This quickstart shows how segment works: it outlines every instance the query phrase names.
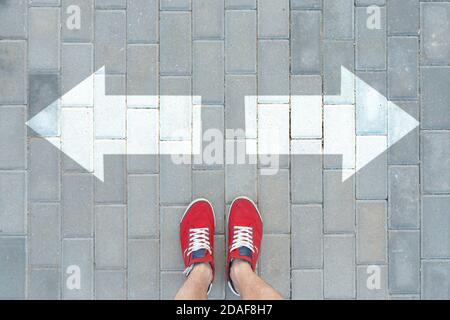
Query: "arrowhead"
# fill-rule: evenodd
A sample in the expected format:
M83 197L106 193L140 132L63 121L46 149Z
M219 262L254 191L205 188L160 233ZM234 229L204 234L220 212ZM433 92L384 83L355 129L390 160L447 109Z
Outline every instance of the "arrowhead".
M359 171L377 158L393 145L398 142L409 133L419 126L419 122L392 101L388 101L386 97L371 86L358 77L356 79L357 104L355 121L356 135L356 156L355 173ZM350 177L343 177L343 182Z
M42 110L25 123L26 125L35 132L38 136L43 137L50 137L55 135L53 134L49 134L48 128L54 128L56 123L58 123L58 129L59 127L60 101L60 99L57 99L47 106Z
M77 134L84 134L93 128L87 128L88 125L92 126L92 110L94 103L94 72L59 98L47 106L25 123L31 129L39 136L44 138L50 143L65 153L66 156L70 158L81 167L88 172L92 172L92 161L87 161L81 152L79 146L87 141L74 141L75 139L70 139L69 143L63 144L54 144L55 134L48 134L48 128L53 127L56 122L61 129L57 132L64 131L62 127L66 118L65 112L61 109L63 106L66 113L72 113L78 121L71 121L70 126L65 127L70 131L71 137ZM103 75L106 69L102 67L95 72ZM84 108L80 113L80 108ZM70 119L74 119L73 115Z

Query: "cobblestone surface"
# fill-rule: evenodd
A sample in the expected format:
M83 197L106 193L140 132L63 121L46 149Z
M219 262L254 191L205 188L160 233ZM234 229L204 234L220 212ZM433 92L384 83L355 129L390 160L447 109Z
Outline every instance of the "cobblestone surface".
M299 299L450 299L450 37L450 2L407 0L95 0L2 0L0 10L0 299L172 299L183 279L177 225L184 208L194 197L208 197L215 207L217 225L216 254L225 253L226 208L237 195L248 195L258 203L266 224L259 273L286 298ZM141 103L133 95L202 95L204 125L218 129L245 129L244 97L259 95L259 104L273 104L289 112L291 126L286 128L286 142L300 154L282 160L278 175L263 175L264 163L213 165L201 162L190 165L175 165L169 158L132 154L141 148L151 153L191 136L192 131L173 132L192 120L188 100L172 106L163 99ZM370 153L364 142L378 139L380 148L387 148L386 131L402 123L386 104L368 119L363 112L373 102L356 82L340 83L342 65L418 120L421 125L355 175L351 174ZM59 108L57 99L104 66L107 95L129 95L129 99L102 98L94 89L79 102L66 97ZM210 296L215 299L232 298L221 273ZM310 155L344 146L353 156L349 158ZM40 136L24 123L48 106L39 121ZM74 265L81 268L80 289L69 286ZM320 95L332 95L324 99L289 99L289 95ZM226 134L223 146L244 138L246 134ZM71 122L85 125L80 132L60 124ZM101 165L105 169L104 182L92 175ZM81 19L80 28L72 28L78 7ZM370 26L379 11L380 23L374 30ZM379 285L370 286L370 277L379 275ZM350 88L350 95L340 95L341 86ZM356 130L361 136L355 141L350 138ZM69 152L78 154L75 160L65 155ZM151 130L161 118L160 130ZM81 135L89 143L77 144ZM264 118L268 125L279 120ZM342 174L352 176L342 183ZM367 131L367 121L375 125ZM175 113L177 118L163 121Z

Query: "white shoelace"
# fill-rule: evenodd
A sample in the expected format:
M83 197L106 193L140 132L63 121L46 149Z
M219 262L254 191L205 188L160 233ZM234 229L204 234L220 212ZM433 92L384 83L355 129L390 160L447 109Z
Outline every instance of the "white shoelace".
M253 245L253 228L251 227L238 226L234 226L234 232L232 245L230 249L230 252L241 247L246 247L252 251L254 253L257 248Z
M194 228L189 230L189 247L185 250L184 254L188 256L193 252L203 249L207 250L211 255L212 253L209 238L209 228ZM192 269L193 265L190 265L183 273L187 276Z

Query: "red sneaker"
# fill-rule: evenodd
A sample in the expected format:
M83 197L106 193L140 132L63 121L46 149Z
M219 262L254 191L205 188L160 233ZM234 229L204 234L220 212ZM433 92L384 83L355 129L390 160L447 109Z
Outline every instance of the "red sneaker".
M240 259L249 262L253 270L255 270L260 253L260 248L263 232L263 225L262 218L258 209L253 201L245 197L239 197L233 201L230 207L228 219L228 245L227 270L228 284L233 293L239 296L239 294L234 287L230 275L230 268L231 264L234 259Z
M180 222L180 239L181 249L185 266L184 275L188 276L196 263L210 263L212 270L214 279L214 256L213 252L214 244L214 230L215 220L213 208L210 202L205 199L197 199L190 204L186 210ZM208 291L209 292L211 288L210 284Z

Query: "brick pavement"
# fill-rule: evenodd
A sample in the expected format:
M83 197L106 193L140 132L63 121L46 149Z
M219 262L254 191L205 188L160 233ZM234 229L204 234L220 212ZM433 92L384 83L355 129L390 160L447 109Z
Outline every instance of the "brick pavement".
M186 205L195 197L207 197L214 203L217 216L217 255L225 251L224 223L227 206L236 195L245 194L257 201L265 220L265 235L258 272L288 299L409 299L450 298L450 42L449 1L387 0L95 0L40 0L2 0L0 10L0 298L29 299L147 299L172 298L183 280L176 225ZM100 101L95 94L84 96L79 106L69 97L60 110L56 100L104 65L106 72L106 90L108 94L149 95L202 95L204 124L220 130L244 128L244 96L260 96L261 105L274 103L273 96L287 96L301 93L336 95L340 90L340 66L344 66L421 122L420 127L392 146L372 163L343 183L340 176L355 167L341 159L319 156L294 156L281 162L281 170L273 177L260 174L264 164L175 165L167 157L135 156L106 156L104 183L93 176L103 152L131 153L138 148L153 150L192 132L173 137L177 125L191 118L180 109L176 121L164 123L156 135L148 128L158 123L157 110L163 118L167 109L178 106L153 101L144 106L132 100ZM374 102L357 83L352 96L308 102L281 99L293 124L290 129L291 148L319 153L330 138L346 134L339 125L356 117L356 131L362 136L347 147L353 148L356 165L367 153L363 139L373 139L401 125L401 119L388 104L373 118L365 118L364 107ZM223 279L223 257L211 298L233 298ZM40 136L26 127L25 122L49 105L39 122ZM74 265L80 268L81 276L80 290L71 290L68 282ZM373 13L371 5L379 5L380 28L368 29L367 22ZM71 30L71 15L79 7L81 15L80 30ZM379 272L380 280L375 290L366 284L373 271ZM83 131L74 130L60 123L85 124ZM236 139L226 131L225 146ZM77 160L65 156L68 150L77 153ZM76 144L81 134L90 142Z

